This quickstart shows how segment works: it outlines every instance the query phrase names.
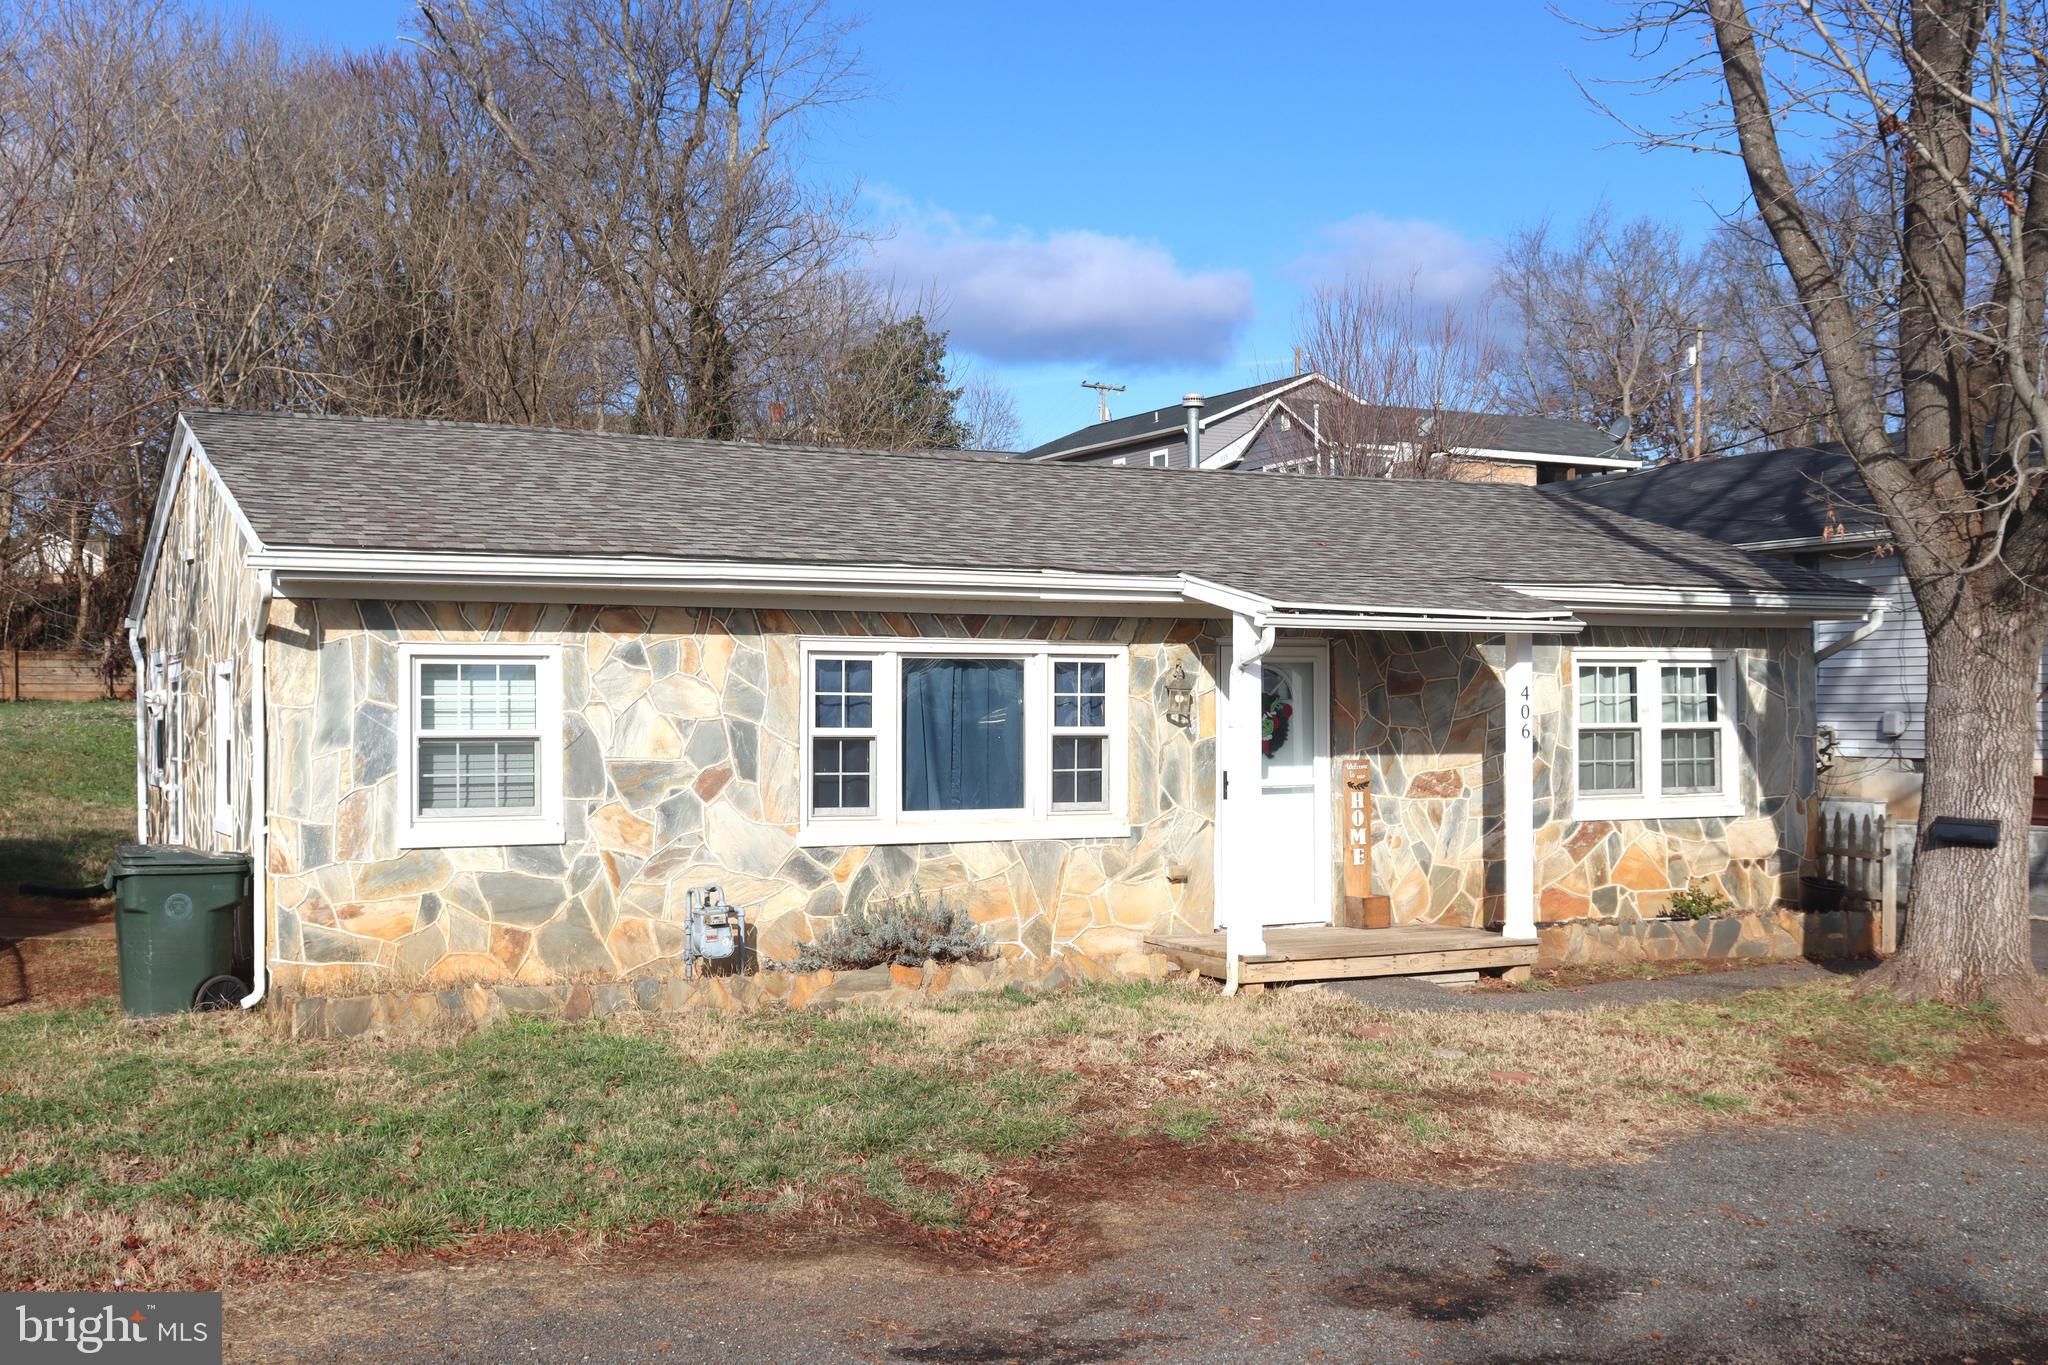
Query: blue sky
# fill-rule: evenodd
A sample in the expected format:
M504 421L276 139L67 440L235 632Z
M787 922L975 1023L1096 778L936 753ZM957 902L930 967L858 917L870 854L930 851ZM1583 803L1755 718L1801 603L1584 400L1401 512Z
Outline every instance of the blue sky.
M1489 0L1427 7L1392 3L1007 5L893 0L867 9L855 39L875 94L815 127L807 151L816 173L840 187L859 186L863 216L882 233L873 264L905 291L944 298L955 356L1014 390L1028 445L1094 420L1094 395L1077 387L1084 378L1126 384L1117 413L1174 402L1183 391L1215 392L1286 372L1302 293L1319 278L1370 272L1397 279L1415 271L1425 296L1459 297L1483 286L1494 241L1534 220L1575 221L1605 198L1620 216L1659 215L1700 234L1741 201L1740 167L1729 157L1638 150L1584 101L1570 78L1626 75L1627 51L1588 39L1534 0ZM364 48L395 39L411 7L385 0L307 7L274 1L253 6L290 35ZM1603 0L1580 0L1574 12L1602 18Z

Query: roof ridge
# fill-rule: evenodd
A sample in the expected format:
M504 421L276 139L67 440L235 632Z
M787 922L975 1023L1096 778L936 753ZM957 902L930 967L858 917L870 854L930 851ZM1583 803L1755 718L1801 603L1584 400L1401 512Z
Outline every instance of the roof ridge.
M1237 468L1202 470L1088 462L1055 462L1000 458L980 458L959 448L887 448L737 440L452 419L403 417L377 414L346 414L283 410L269 411L208 406L180 408L179 416L194 412L227 417L286 418L298 421L372 423L468 430L489 433L536 433L759 452L766 454L810 454L922 461L951 458L1003 469L1046 471L1038 477L1089 477L1216 478L1272 484L1290 478L1323 478L1346 485L1378 486L1396 483L1428 483L1467 489L1492 489L1518 494L1534 493L1539 486L1449 479L1375 479L1313 474L1274 474L1269 471Z

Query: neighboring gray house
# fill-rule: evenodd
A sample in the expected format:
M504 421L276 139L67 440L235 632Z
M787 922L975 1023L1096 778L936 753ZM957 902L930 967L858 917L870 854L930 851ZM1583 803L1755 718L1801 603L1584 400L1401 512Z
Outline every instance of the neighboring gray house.
M1314 468L1318 453L1328 447L1333 408L1359 402L1322 376L1311 372L1209 396L1189 394L1176 404L1086 426L1024 452L1020 458L1034 461L1215 469ZM1464 430L1485 432L1484 444L1455 452L1450 471L1459 481L1537 484L1589 473L1636 469L1639 462L1607 432L1583 422L1550 418L1460 413Z
M1837 448L1800 447L1691 463L1681 463L1565 484L1555 491L1619 512L1788 559L1883 595L1884 607L1864 621L1816 621L1816 692L1822 795L1884 802L1893 820L1909 827L1918 821L1925 752L1923 721L1927 690L1927 653L1924 626L1899 559L1889 552L1889 536L1850 457ZM2048 890L2048 831L2036 831L2037 898ZM2037 771L2048 756L2048 746L2037 736ZM2044 708L2040 734L2048 734L2048 708Z

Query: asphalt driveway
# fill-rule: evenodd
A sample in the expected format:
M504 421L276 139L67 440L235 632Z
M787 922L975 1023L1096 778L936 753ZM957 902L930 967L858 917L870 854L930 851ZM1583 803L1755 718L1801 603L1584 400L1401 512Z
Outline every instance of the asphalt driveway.
M1631 1167L1534 1167L1470 1188L1382 1181L1337 1183L1281 1195L1181 1187L1141 1192L1096 1230L1105 1252L1073 1268L1025 1271L959 1268L880 1249L809 1255L534 1256L349 1275L230 1294L226 1338L232 1359L1025 1362L1331 1360L2045 1361L2048 1346L2048 1109L1962 1092L1954 1113L1884 1114L1838 1129L1747 1126L1676 1144Z

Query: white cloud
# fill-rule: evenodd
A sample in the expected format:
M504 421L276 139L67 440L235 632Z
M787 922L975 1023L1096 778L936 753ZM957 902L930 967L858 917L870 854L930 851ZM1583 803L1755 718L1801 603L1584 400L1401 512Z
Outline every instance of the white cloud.
M1083 229L1038 233L888 204L900 217L894 233L873 245L868 267L903 293L936 297L954 346L997 362L1096 361L1145 366L1218 363L1231 355L1238 333L1252 319L1252 281L1242 270L1189 271L1160 243Z
M1485 296L1491 289L1496 259L1496 246L1488 240L1472 238L1445 224L1423 219L1393 219L1377 214L1363 214L1322 229L1317 248L1295 264L1293 273L1312 284L1350 277L1371 278L1394 286L1415 280L1417 301L1426 305L1469 304Z

